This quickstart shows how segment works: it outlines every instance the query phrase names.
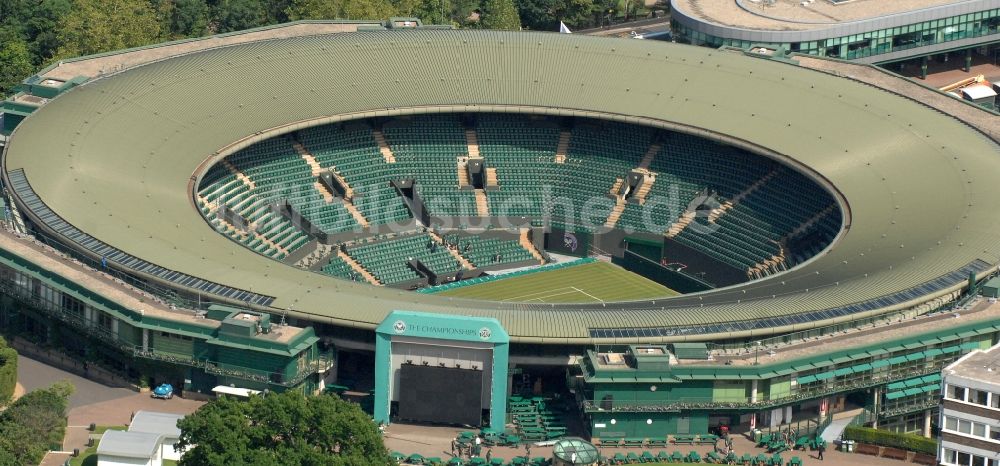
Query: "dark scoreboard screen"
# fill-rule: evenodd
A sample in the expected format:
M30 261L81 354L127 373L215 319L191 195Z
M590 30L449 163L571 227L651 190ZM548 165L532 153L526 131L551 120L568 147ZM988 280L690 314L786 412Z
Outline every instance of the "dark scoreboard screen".
M401 419L421 422L480 426L482 417L482 393L483 371L477 370L407 364L403 364L400 370L398 414Z

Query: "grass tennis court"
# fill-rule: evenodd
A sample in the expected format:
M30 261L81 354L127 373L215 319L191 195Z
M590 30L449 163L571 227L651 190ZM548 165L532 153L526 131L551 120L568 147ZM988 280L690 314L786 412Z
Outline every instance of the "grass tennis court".
M676 295L676 292L642 276L632 273L612 264L599 261L556 270L535 273L443 291L436 295L502 301L553 303L586 303L633 300Z

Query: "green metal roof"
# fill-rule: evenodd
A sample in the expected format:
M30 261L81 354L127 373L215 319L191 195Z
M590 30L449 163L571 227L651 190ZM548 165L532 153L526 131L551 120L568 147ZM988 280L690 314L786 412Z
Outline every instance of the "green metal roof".
M592 341L588 329L685 326L756 319L852 304L907 289L981 259L993 265L1000 256L1000 194L993 185L1000 175L999 146L960 122L913 101L859 83L786 64L719 51L667 43L540 33L423 30L350 33L247 43L170 58L89 82L52 100L21 123L6 149L5 172L22 168L33 189L54 212L79 229L130 254L166 268L276 298L272 306L294 316L372 330L391 310L402 309L498 318L514 342L581 343ZM507 111L606 117L706 134L728 135L728 142L752 148L799 168L839 194L851 226L828 251L788 273L732 287L687 296L623 305L540 305L475 301L412 293L337 280L268 260L213 231L193 205L191 188L208 165L254 141L311 124L355 118L428 111ZM755 336L825 323L829 321L753 330ZM667 341L665 337L638 337L636 341ZM909 304L929 299L918 293ZM693 336L708 340L724 333Z

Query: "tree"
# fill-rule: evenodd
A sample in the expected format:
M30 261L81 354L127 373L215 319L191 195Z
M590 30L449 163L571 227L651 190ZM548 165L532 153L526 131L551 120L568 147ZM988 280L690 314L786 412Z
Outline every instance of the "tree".
M451 0L423 0L411 14L419 18L425 24L450 24L455 22L454 15L454 7Z
M31 2L31 7L26 12L27 16L23 23L26 36L32 56L32 62L36 67L40 67L54 57L59 45L58 37L59 25L63 17L67 15L72 9L72 0L41 0L39 3Z
M148 0L73 0L73 7L70 13L61 19L57 36L60 43L56 57L73 57L123 49L151 44L160 40L160 27L155 10Z
M255 396L246 401L225 397L212 401L177 423L182 432L178 446L185 447L192 446L178 463L183 466L243 464L254 465L315 465L350 466L389 465L391 462L374 422L355 404L346 402L333 395L307 396L295 390L279 394L270 394L263 397Z
M47 450L60 448L65 431L68 400L74 389L68 382L59 382L47 389L37 390L27 393L9 406L0 416L0 465L25 465L38 464Z
M215 16L217 19L216 32L222 33L236 31L258 27L269 24L267 8L261 0L222 0L216 8Z
M336 19L375 20L386 19L396 15L392 3L386 0L294 0L286 11L290 20L313 19Z
M0 96L10 93L15 86L32 74L34 68L28 46L21 34L8 27L0 27ZM5 403L8 397L6 393L0 395L0 404ZM16 372L16 357L14 364Z
M200 37L206 33L209 20L209 8L204 0L174 0L171 15L170 30L175 34L184 37Z
M521 24L518 12L512 0L485 0L482 7L481 27L488 29L513 30L520 30Z
M602 10L602 6L592 0L520 0L517 5L522 23L526 28L545 31L557 31L560 20L573 29L591 27L596 25L594 20L595 14Z

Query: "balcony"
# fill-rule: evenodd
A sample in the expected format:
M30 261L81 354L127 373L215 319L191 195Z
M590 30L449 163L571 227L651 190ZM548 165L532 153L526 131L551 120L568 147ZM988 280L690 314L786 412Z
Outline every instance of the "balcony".
M868 375L837 381L816 384L799 389L789 396L752 402L744 398L725 400L706 398L686 398L675 400L628 400L614 399L610 409L602 409L600 400L583 400L581 404L584 411L589 412L671 412L694 409L710 409L716 411L732 410L741 411L765 409L783 406L791 403L813 399L834 394L865 389L899 380L940 372L940 370L952 360L941 360L918 367L892 371L876 376ZM887 416L888 410L881 413Z
M31 308L56 319L79 331L84 335L91 337L134 357L203 369L207 373L291 388L300 383L312 374L325 372L331 369L334 364L332 353L323 353L313 360L303 365L292 378L285 379L283 373L222 364L192 355L187 357L159 352L123 341L110 329L97 325L76 314L68 312L61 307L38 297L23 288L7 281L0 280L0 292L15 299Z

